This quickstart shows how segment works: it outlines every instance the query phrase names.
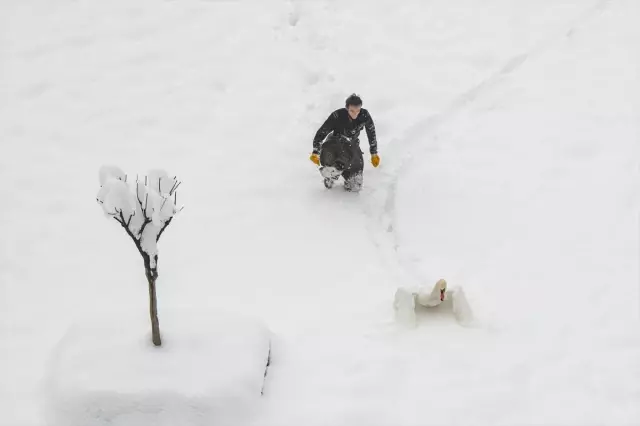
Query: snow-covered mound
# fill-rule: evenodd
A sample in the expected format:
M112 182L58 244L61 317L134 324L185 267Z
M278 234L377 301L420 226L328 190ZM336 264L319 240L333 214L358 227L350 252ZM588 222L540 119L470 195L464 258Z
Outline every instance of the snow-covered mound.
M121 316L114 316L108 323L104 319L76 324L59 343L50 362L47 380L48 409L47 418L54 426L174 426L243 424L253 414L261 397L270 355L270 333L260 322L227 314L171 311L162 313L160 318L164 341L162 348L154 347L149 337L148 325L144 318L125 319Z

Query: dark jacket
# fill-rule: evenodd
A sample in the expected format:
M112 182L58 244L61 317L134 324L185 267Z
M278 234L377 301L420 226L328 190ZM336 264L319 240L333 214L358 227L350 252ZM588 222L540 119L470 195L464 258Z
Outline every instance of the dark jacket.
M359 114L354 121L350 117L346 108L341 108L334 111L326 120L318 130L313 140L313 153L318 153L322 142L329 133L333 132L334 135L343 135L350 139L358 139L363 128L365 129L369 142L370 150L370 154L377 154L377 143L375 126L369 111L362 107Z

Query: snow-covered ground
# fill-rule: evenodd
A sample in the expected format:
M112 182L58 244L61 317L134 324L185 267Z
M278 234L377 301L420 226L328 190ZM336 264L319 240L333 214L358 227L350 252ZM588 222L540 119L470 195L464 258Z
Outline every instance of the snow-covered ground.
M0 5L0 200L0 426L44 425L42 382L50 353L72 321L124 316L146 310L147 289L139 254L117 223L106 220L96 202L99 166L112 163L135 175L159 166L182 179L178 203L187 205L159 241L159 312L174 307L231 309L263 319L274 334L272 363L255 425L599 424L628 425L640 423L640 166L640 3L634 0L452 1L324 1L50 2L27 0ZM308 157L316 127L354 91L361 94L377 125L381 165L375 170L366 159L364 189L359 195L326 189ZM478 321L466 329L448 320L426 321L412 331L394 325L391 307L394 291L400 284L431 283L442 277L465 290Z

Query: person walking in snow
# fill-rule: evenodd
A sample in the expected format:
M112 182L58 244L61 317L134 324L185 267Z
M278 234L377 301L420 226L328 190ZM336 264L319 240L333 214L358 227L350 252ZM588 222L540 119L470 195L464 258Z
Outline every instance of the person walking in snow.
M364 127L368 138L372 166L378 167L380 160L377 150L377 142L375 125L369 111L362 107L362 100L358 95L352 94L345 100L345 107L332 112L316 133L312 143L313 149L309 159L317 165L324 167L333 167L342 172L341 174L345 181L345 190L358 192L361 188L363 181L363 170L364 166L363 153L360 147L359 135ZM328 188L327 181L328 177L324 182ZM338 176L332 179L337 180ZM329 136L323 143L328 134Z

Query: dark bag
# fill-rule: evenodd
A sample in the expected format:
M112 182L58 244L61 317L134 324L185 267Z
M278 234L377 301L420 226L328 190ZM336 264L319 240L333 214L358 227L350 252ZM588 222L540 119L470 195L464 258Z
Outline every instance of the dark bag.
M340 140L342 138L332 135L321 145L320 160L321 165L327 167L334 167L340 170L344 170L349 167L353 157L353 149L350 142L346 139Z

